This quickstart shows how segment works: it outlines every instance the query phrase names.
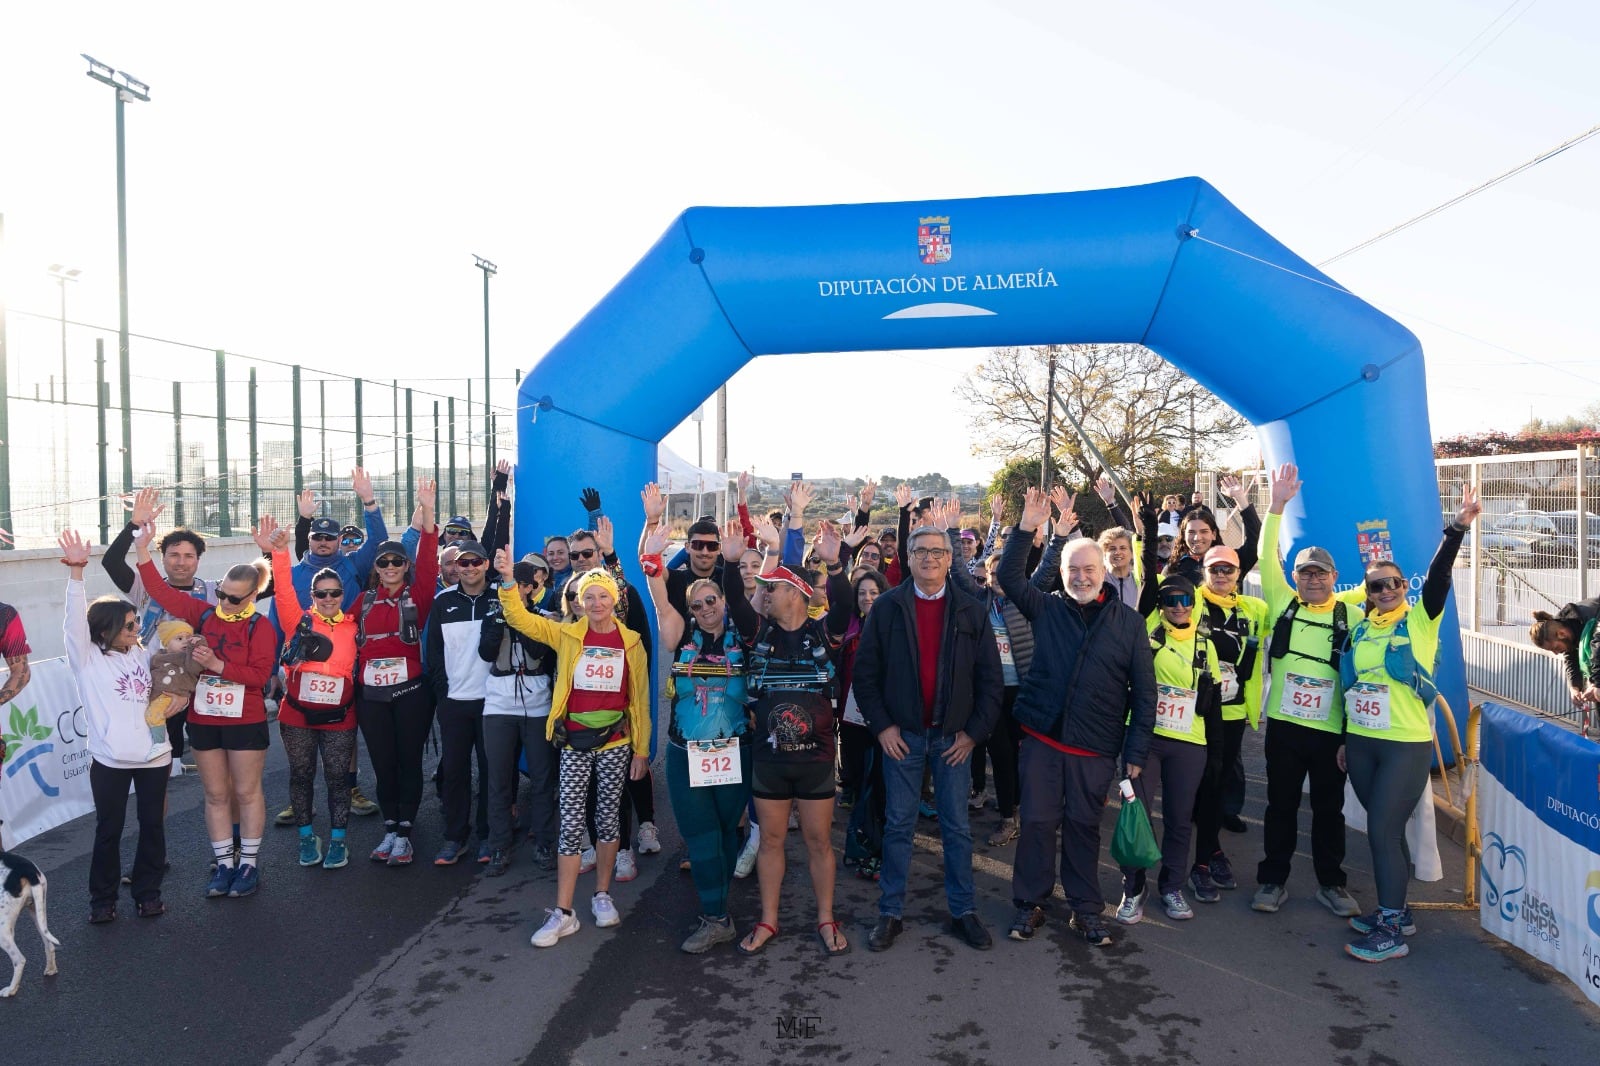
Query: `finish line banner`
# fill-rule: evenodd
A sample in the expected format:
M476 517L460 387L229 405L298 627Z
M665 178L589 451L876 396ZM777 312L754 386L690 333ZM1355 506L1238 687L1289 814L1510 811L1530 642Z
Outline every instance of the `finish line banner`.
M1482 707L1477 807L1482 843L1480 899L1480 919L1483 929L1556 968L1577 983L1591 1001L1600 1005L1600 745L1518 711L1487 702Z
M91 760L86 744L87 730L74 674L64 656L31 663L31 680L14 701L0 709L0 730L6 750L0 777L0 819L6 824L0 829L8 848L94 810L88 772Z

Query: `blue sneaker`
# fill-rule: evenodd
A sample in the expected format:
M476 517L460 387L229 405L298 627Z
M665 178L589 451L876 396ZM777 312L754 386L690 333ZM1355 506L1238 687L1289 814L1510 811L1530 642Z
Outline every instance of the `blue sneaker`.
M234 880L235 874L235 867L218 864L214 869L205 893L206 897L214 899L228 896Z
M442 845L434 860L434 866L446 866L456 864L469 847L466 843L446 840Z
M1346 953L1361 961L1376 963L1406 956L1409 952L1399 925L1384 920L1380 917L1365 936L1345 945Z
M1238 886L1229 861L1223 852L1218 851L1212 857L1208 866L1212 881L1218 889L1229 890L1235 890Z
M1382 914L1381 910L1376 910L1368 914L1350 918L1348 925L1358 933L1369 934L1380 924ZM1401 911L1398 919L1394 924L1403 936L1413 936L1418 932L1409 906Z
M323 869L336 869L346 866L349 860L346 840L339 838L335 838L330 841L326 858L322 863Z
M932 804L925 801L919 803L918 812L920 817L924 819L937 821L938 817L937 808Z
M1220 901L1220 893L1208 866L1197 865L1192 868L1189 883L1193 890L1197 902L1206 903L1215 903Z
M311 867L319 865L323 861L323 856L320 839L314 835L304 835L299 838L298 862L303 867Z
M241 898L249 896L255 893L259 886L260 877L258 868L253 864L244 864L239 867L232 880L232 886L228 892L229 898Z

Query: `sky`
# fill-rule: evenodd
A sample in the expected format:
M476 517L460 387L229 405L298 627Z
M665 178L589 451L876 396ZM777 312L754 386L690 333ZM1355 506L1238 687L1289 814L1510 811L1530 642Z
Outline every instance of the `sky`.
M861 202L1100 189L1198 174L1305 259L1317 263L1532 158L1600 122L1591 46L1600 38L1600 5L1573 0L1345 0L1341 2L1052 2L567 3L532 4L26 4L9 10L0 50L0 212L6 219L0 286L12 311L55 315L59 296L45 265L64 262L85 272L70 293L72 319L116 325L114 115L110 89L85 77L84 52L151 85L151 102L127 105L130 312L134 332L346 372L419 380L482 371L482 279L472 255L493 259L492 336L496 403L512 404L512 371L530 367L614 285L686 206ZM1600 394L1591 250L1600 240L1600 136L1331 267L1333 277L1416 332L1427 356L1433 434L1452 435L1572 414ZM982 352L926 351L874 355L770 356L751 363L730 382L729 467L837 476L941 472L956 481L986 480L995 462L973 456L966 412L952 391ZM794 440L772 432L757 404L803 372L843 405L838 431ZM36 331L12 315L12 366L31 358ZM948 427L939 449L888 409ZM695 426L685 423L666 442L694 462ZM714 424L707 409L705 463L714 461ZM1249 464L1249 443L1229 458Z

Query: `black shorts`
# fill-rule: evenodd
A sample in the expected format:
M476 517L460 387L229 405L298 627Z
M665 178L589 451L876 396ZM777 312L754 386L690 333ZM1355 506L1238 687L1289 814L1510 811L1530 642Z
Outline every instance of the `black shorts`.
M197 723L191 720L186 725L190 748L196 751L220 750L235 751L264 751L268 749L270 740L269 725L265 722L225 726Z
M751 781L752 795L759 799L784 801L789 800L832 800L835 795L835 772L832 762L810 761L778 762L755 761L753 765Z

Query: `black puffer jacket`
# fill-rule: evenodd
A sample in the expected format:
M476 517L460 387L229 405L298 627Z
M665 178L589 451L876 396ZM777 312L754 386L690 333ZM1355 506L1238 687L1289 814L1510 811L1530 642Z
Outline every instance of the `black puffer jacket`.
M895 724L904 732L922 734L924 727L915 608L915 583L910 580L878 597L865 620L852 671L852 683L858 705L875 735ZM976 743L983 743L993 730L1001 710L1003 685L999 654L984 604L947 581L945 619L932 720L934 729L948 736L962 731Z
M1597 626L1592 638L1591 677L1585 678L1582 673L1577 641L1563 657L1566 676L1570 689L1580 691L1591 685L1600 685L1600 626ZM1567 604L1560 608L1555 617L1571 626L1579 640L1587 624L1600 616L1600 597Z
M1156 686L1148 633L1138 612L1122 603L1114 588L1104 584L1099 602L1086 608L1063 596L1042 594L1024 575L1028 537L1011 536L1002 553L998 575L1003 592L1032 624L1035 642L1029 673L1020 688L1012 712L1019 723L1064 745L1122 759L1126 765L1143 768L1155 722Z

